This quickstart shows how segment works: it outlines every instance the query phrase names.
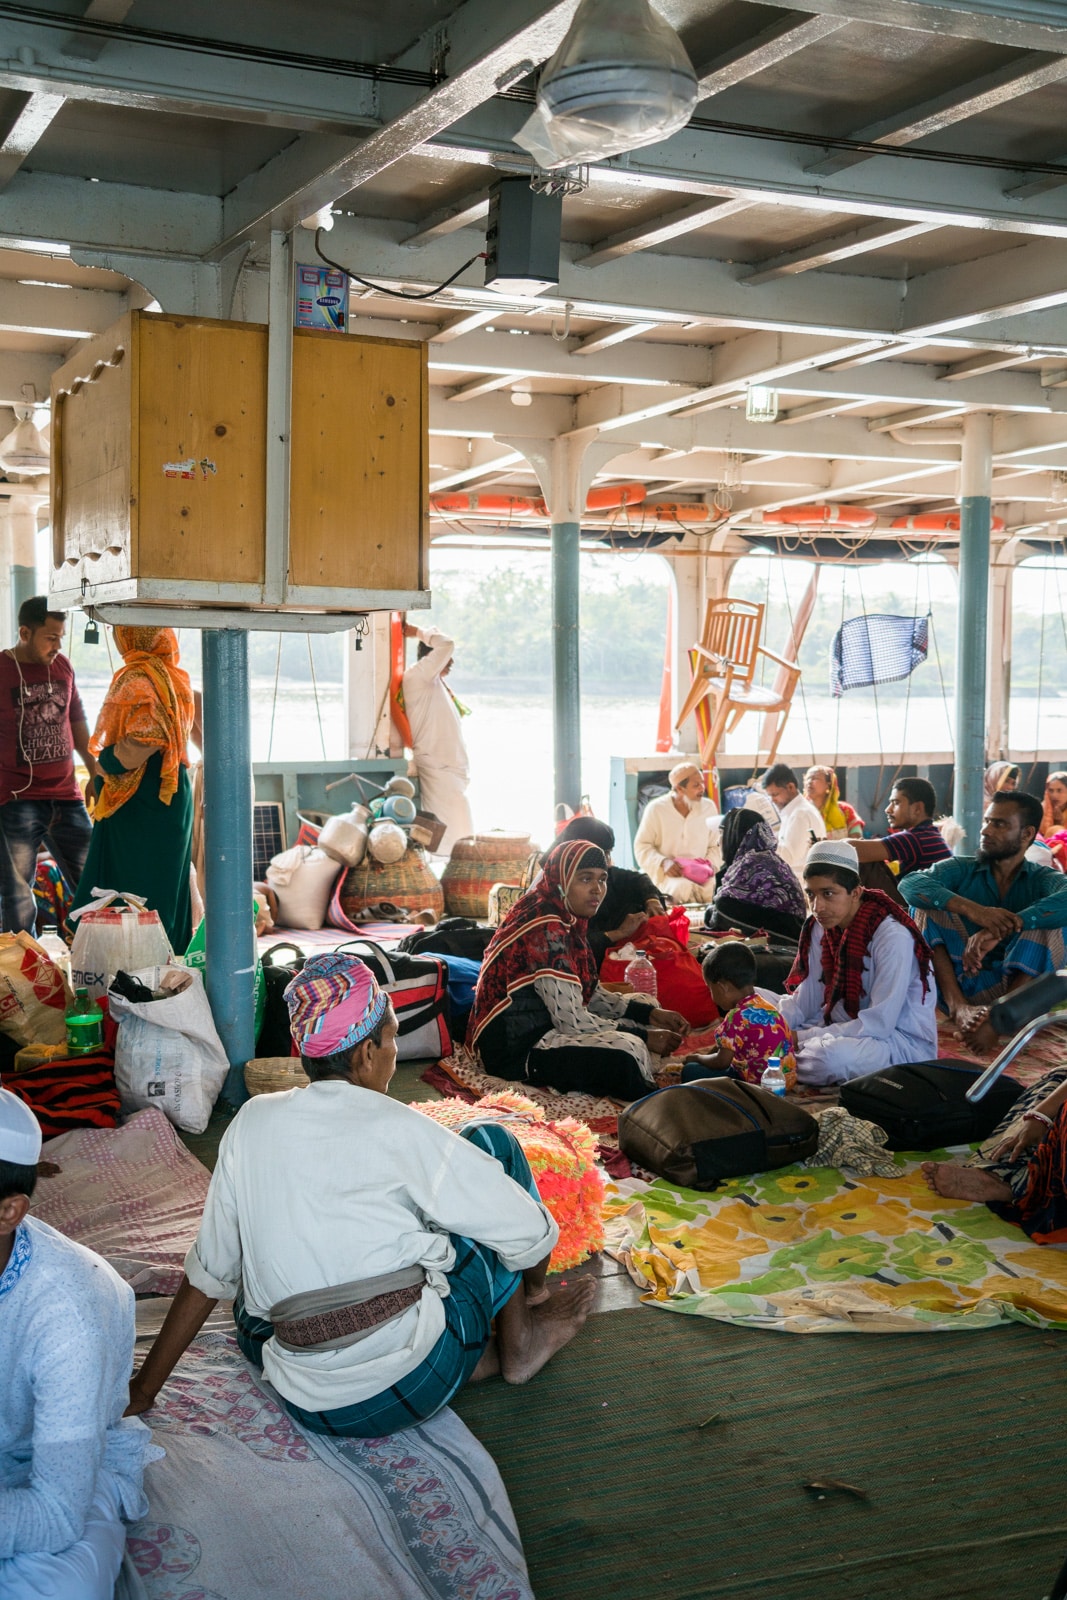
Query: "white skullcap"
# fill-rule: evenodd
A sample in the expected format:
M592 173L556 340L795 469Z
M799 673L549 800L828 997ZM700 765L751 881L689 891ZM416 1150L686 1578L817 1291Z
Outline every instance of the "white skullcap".
M818 842L811 847L804 864L805 875L818 865L845 869L858 877L860 869L858 857L854 846L846 840L837 840L827 839Z
M689 773L703 777L700 765L693 761L685 761L675 765L668 773L668 781L672 789Z
M36 1166L39 1159L42 1145L42 1136L40 1126L34 1114L24 1102L9 1091L0 1088L0 1160L23 1166Z

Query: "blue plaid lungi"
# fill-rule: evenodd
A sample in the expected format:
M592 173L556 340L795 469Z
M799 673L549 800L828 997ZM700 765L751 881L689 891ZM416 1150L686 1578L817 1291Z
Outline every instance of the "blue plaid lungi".
M493 1250L466 1237L450 1235L457 1259L447 1276L451 1292L442 1302L447 1324L439 1340L417 1368L379 1395L346 1407L312 1413L281 1397L288 1411L300 1423L314 1432L342 1436L376 1438L418 1425L446 1406L472 1375L489 1341L493 1320L522 1283L522 1274L506 1270ZM540 1198L527 1160L515 1137L501 1124L487 1123L464 1129L461 1135L499 1161L509 1175L536 1198ZM247 1360L262 1368L262 1347L274 1332L272 1323L247 1312L242 1289L238 1290L233 1309L237 1341Z
M967 941L977 929L958 915L944 910L927 909L911 912L931 948L942 946L951 958L963 998L976 1004L988 1005L1005 993L1014 979L1021 977L1033 978L1058 970L1067 964L1067 948L1064 929L1057 927L1024 930L998 945L987 955L978 974L965 974L961 965Z

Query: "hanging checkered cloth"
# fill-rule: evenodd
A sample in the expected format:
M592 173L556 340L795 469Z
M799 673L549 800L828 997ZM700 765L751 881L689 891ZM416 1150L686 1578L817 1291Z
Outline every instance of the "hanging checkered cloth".
M837 698L850 689L895 681L908 677L915 668L927 660L929 639L929 617L906 617L887 615L864 615L845 622L834 637L831 654L831 693Z

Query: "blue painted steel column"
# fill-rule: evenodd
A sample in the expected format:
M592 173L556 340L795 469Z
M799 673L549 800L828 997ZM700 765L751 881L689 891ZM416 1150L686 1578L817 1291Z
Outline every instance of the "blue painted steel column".
M247 631L239 629L204 629L202 639L204 735L205 836L206 986L214 1019L231 1065L222 1095L234 1106L248 1098L243 1079L243 1064L255 1055L254 1016L254 973L256 950L253 918L252 785Z
M576 522L552 523L551 535L553 644L554 799L556 804L564 803L576 811L580 803L581 783L580 675L579 654L580 575L580 525Z
M987 652L990 560L992 461L992 416L986 413L972 413L965 416L961 465L961 495L955 716L956 730L953 813L964 831L956 854L971 855L977 851L984 800L983 779L985 763Z

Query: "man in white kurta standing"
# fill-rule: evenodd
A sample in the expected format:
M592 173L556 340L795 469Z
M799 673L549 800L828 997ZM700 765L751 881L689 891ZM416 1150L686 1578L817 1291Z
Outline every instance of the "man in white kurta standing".
M777 1003L797 1038L797 1080L804 1085L837 1084L902 1063L930 1060L937 1056L937 995L930 951L911 917L886 894L862 887L858 857L851 841L823 840L810 849L803 871L804 889L812 911L802 931L796 962L787 981L787 994Z
M123 1418L134 1347L134 1294L102 1258L28 1215L41 1147L40 1128L28 1107L8 1091L0 1090L0 1595L5 1600L111 1600L126 1542L125 1520L147 1513L141 1477L146 1458L159 1456L143 1423Z
M639 865L660 891L669 895L675 903L709 903L714 896L716 865L721 859L719 832L722 820L714 803L707 797L702 770L693 762L682 762L669 772L670 793L648 802L634 840L634 852Z
M418 639L418 660L404 672L402 683L404 706L411 729L413 757L419 780L422 806L447 826L437 853L448 856L457 840L473 834L473 823L467 794L470 778L469 760L463 736L460 711L446 681L453 663L454 641L434 626L423 629L406 623L404 637Z
M780 816L777 851L798 876L802 876L808 853L812 845L826 837L826 824L822 815L800 790L797 774L785 763L775 763L761 778L762 787L777 808Z

